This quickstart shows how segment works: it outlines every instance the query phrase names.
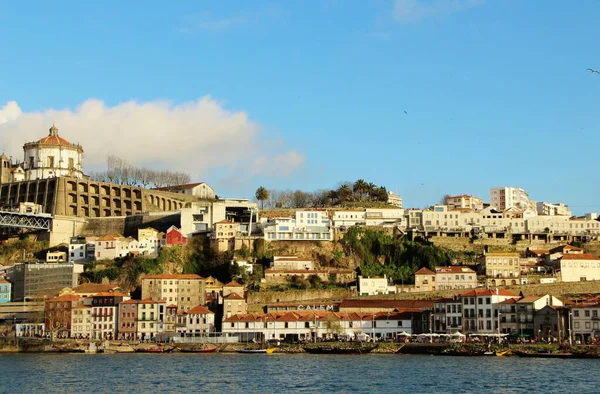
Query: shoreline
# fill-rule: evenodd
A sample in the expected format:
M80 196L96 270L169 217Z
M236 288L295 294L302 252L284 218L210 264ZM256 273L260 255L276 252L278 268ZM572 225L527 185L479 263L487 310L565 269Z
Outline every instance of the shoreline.
M237 343L229 344L209 344L145 343L121 341L94 341L66 340L52 341L48 339L32 338L21 339L9 338L1 338L0 343L0 354L43 353L91 353L95 354L170 353L188 352L201 353L219 353L236 354L239 349L259 349L260 345L254 344ZM511 344L507 347L474 343L397 343L381 342L363 354L425 355L473 357L490 356L561 358L600 358L600 345L578 345L574 346L553 344ZM302 344L282 344L276 348L275 354L310 354L303 348L308 347L326 348L330 350L330 354L352 354L352 349L362 347L356 342L319 342Z

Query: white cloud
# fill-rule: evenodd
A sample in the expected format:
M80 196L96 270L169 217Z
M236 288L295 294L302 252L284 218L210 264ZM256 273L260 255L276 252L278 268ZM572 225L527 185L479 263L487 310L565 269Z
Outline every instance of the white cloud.
M395 20L401 23L406 23L417 22L434 16L445 15L475 6L483 4L485 0L396 0L394 10L394 16Z
M202 180L211 175L226 178L234 174L244 176L287 176L304 163L304 155L294 150L286 149L284 143L265 134L260 126L250 120L245 112L232 112L225 110L221 104L209 97L204 97L195 101L177 104L167 101L137 102L131 101L109 106L97 99L88 99L74 109L49 110L23 113L16 102L10 102L0 109L0 145L8 155L21 158L23 144L28 141L35 141L46 135L53 122L58 127L60 136L73 143L80 143L84 149L84 169L88 172L93 169L104 169L107 155L112 154L125 158L133 164L151 167L187 171L194 180Z
M263 174L280 177L289 175L297 168L301 167L305 161L305 156L294 150L290 150L290 151L278 153L271 157L261 156L255 159L251 168L254 173Z
M20 116L22 112L18 104L14 101L10 101L0 109L0 125L9 121L14 120Z

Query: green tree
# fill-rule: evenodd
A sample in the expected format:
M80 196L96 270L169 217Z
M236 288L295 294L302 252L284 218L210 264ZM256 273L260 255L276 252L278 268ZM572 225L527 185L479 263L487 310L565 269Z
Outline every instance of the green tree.
M309 286L309 284L306 279L305 280L302 276L294 275L288 279L291 287L295 289L307 289Z
M328 281L330 285L335 285L337 282L337 275L335 274L329 274L328 277Z
M358 179L353 185L352 189L353 189L354 196L356 200L361 201L363 200L363 197L368 188L368 184L365 180L361 179Z
M340 321L331 314L328 314L325 324L326 328L328 334L338 336L342 334L343 330L341 326Z
M367 184L366 189L366 193L368 194L369 198L370 202L371 201L375 200L377 186L373 183L371 182Z
M256 200L260 201L261 203L261 209L265 208L264 207L264 201L269 199L269 192L265 187L261 186L256 190L255 196Z
M313 288L320 288L322 285L322 280L317 274L313 274L308 277L308 281Z

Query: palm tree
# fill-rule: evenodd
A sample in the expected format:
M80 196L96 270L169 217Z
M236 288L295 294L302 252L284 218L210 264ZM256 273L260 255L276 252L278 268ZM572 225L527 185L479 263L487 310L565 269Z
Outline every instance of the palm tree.
M351 201L353 193L353 191L349 184L343 184L338 190L338 194L339 202L341 203Z
M355 197L358 196L357 200L362 200L363 194L367 189L368 184L362 179L359 179L354 183L352 188L354 193Z
M373 183L371 182L366 185L366 191L371 201L374 200L375 193L377 186Z
M375 189L374 194L376 201L381 202L387 202L388 197L388 193L386 188L382 186Z
M261 186L256 190L255 196L257 200L261 202L261 209L265 208L264 207L264 201L269 199L269 192L265 187Z

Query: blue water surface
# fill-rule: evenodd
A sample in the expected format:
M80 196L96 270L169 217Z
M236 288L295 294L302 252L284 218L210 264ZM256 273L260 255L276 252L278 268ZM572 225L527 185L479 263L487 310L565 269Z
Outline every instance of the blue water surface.
M600 393L600 379L597 372L600 367L600 360L556 360L509 357L460 357L381 355L346 356L342 355L291 355L189 354L176 353L172 354L119 354L115 355L59 354L0 354L0 369L3 383L0 387L1 393L161 393L165 392L184 393L198 392L219 393L299 392L380 393L512 393L521 392L544 393Z

